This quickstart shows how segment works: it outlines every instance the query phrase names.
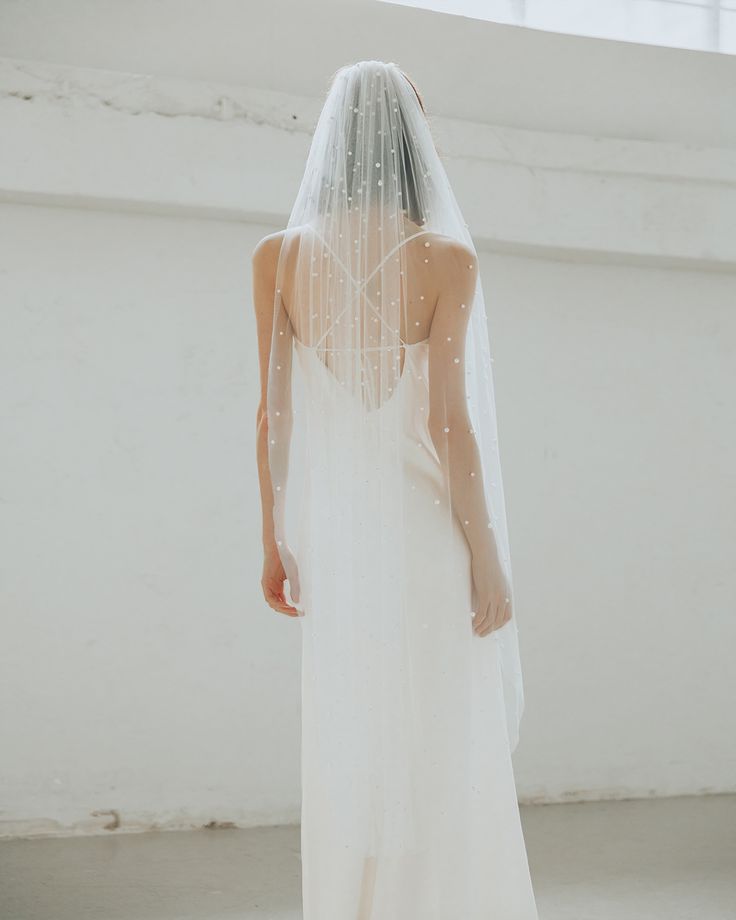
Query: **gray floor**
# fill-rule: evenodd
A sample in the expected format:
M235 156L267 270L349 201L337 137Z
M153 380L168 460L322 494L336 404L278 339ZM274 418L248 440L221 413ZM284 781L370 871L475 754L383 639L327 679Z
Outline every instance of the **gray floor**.
M6 841L0 844L0 919L7 920L247 920L299 920L299 833L297 827L248 830L221 830L58 839ZM736 796L707 797L524 807L524 827L541 920L734 920L736 916Z

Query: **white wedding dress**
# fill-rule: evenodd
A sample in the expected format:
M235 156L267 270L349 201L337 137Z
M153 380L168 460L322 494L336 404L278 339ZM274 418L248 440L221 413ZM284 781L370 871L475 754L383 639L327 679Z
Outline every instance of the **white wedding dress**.
M487 317L475 246L434 142L428 118L416 87L394 62L368 60L341 67L335 74L319 116L286 230L266 241L279 252L273 279L265 267L258 290L272 289L273 302L257 310L259 338L270 354L261 365L268 447L267 507L291 599L302 611L302 854L304 920L538 920L520 821L511 760L524 703L515 613L501 629L482 637L472 631L471 609L499 620L514 598L498 442Z
M377 438L373 444L363 418L359 446L350 433L356 403L312 348L294 340L308 438L300 521L298 562L304 605L302 675L302 855L304 920L536 920L537 915L519 816L504 705L497 631L482 638L472 633L470 555L464 533L451 511L442 470L427 427L428 341L405 344L402 373L390 398L372 413ZM404 478L401 503L393 502L391 482L381 482L379 454L387 449L378 431L397 430L399 441L388 446L400 456ZM336 439L335 413L344 407L344 426ZM330 535L357 534L348 546ZM397 413L395 426L387 423L384 413ZM357 595L348 586L364 585ZM329 424L323 408L330 405Z

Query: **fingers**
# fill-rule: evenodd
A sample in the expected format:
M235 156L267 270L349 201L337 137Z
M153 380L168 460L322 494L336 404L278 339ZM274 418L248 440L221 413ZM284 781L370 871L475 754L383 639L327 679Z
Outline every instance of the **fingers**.
M489 604L485 603L476 609L476 614L473 620L473 631L478 635L483 635L490 622L490 617L491 609Z
M496 605L495 615L494 619L487 632L491 632L500 628L510 620L512 611L510 598L505 597Z
M284 560L285 576L289 583L290 596L295 603L298 603L300 598L300 585L297 564L292 554L289 552L284 555Z
M473 631L481 637L485 636L506 624L511 619L512 613L512 607L510 598L503 597L499 602L493 602L488 605L484 614L473 618Z
M278 612L294 617L299 615L299 611L294 607L287 603L283 591L283 583L263 581L262 586L265 600L271 608Z

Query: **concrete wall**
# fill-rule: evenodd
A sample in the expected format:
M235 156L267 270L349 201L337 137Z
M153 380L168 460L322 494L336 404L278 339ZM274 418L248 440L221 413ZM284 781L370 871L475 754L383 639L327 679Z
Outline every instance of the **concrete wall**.
M49 4L31 2L2 11L0 76L0 268L3 450L1 713L1 830L7 833L87 832L103 828L117 811L123 828L190 826L215 820L254 824L298 819L299 635L294 623L272 614L260 599L258 502L253 443L257 380L249 271L251 250L261 235L283 224L301 175L311 127L331 65L311 63L304 82L296 65L240 75L232 53L226 83L221 48L179 47L165 30L169 3L150 3L145 41L127 45L116 4L69 3L60 22ZM736 269L736 160L711 94L728 59L679 52L690 94L703 103L674 128L664 119L643 136L646 108L669 107L674 85L658 83L678 52L603 44L599 82L635 53L644 92L622 116L630 71L601 89L612 119L606 137L603 112L585 119L590 87L559 102L559 131L549 131L549 105L535 117L523 76L517 94L525 124L509 124L480 88L462 99L430 94L437 68L422 64L415 51L366 42L352 56L405 60L426 94L438 143L481 253L482 277L491 316L504 467L527 692L527 711L516 761L520 798L540 801L734 790L736 743L729 721L733 692L736 433L733 426ZM529 40L555 81L565 75L557 37L455 20L458 59L442 63L448 74L463 66L461 47ZM282 10L245 13L218 3L252 57ZM439 46L446 26L437 16L349 1L376 31L379 16L414 14L425 38ZM204 24L195 5L180 8L190 42ZM578 38L566 49L584 63L592 45ZM718 106L733 93L734 80L719 87Z

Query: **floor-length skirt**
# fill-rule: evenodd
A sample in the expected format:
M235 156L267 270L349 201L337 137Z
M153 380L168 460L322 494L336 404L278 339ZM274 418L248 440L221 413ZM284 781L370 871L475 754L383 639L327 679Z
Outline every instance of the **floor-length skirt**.
M438 516L451 514L444 482L425 428L407 427L403 463L408 480L399 520L392 520L390 504L378 515L375 507L361 506L360 491L345 484L344 502L334 504L334 490L341 488L338 475L321 482L307 479L299 557L305 604L302 626L301 845L304 920L538 920L517 803L506 718L497 632L480 638L471 631L471 556L461 527L455 522L451 544L437 542ZM394 532L402 549L395 570L376 572L376 546L384 548ZM355 537L348 546L330 541L330 535L346 529L334 515L349 515ZM401 621L386 615L398 596L403 598ZM332 496L320 495L318 489L330 487ZM312 454L312 469L321 461Z

